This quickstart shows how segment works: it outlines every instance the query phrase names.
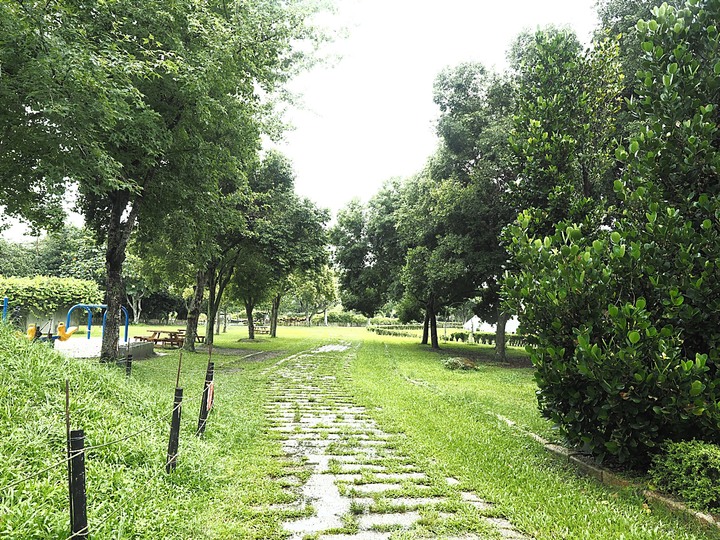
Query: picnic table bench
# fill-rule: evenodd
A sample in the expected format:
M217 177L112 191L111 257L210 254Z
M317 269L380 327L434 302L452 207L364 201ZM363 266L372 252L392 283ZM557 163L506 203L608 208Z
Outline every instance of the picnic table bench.
M254 330L256 334L270 334L270 327L268 326L256 326Z
M149 336L133 336L133 338L140 341L151 342L156 345L182 347L184 343L184 339L183 332L168 330L149 330L150 334ZM162 334L168 334L165 336Z
M178 329L177 331L169 330L149 330L150 335L146 336L133 336L134 340L146 342L151 342L157 345L168 345L182 347L185 340L185 329ZM206 336L202 335L196 335L194 340L198 343L205 343ZM163 336L163 334L167 334L167 336Z

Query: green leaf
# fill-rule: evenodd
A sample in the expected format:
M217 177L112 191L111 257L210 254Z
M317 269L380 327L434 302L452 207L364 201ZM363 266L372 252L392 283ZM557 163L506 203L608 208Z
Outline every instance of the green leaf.
M645 298L641 297L637 299L635 304L637 309L641 310L645 308L646 306L646 302Z
M705 385L700 381L694 381L691 386L690 392L690 396L693 397L700 395L705 388Z
M620 242L621 240L621 235L616 231L611 234L611 238L612 242L616 244Z
M633 345L638 343L640 340L640 334L636 331L631 331L628 335L629 340Z

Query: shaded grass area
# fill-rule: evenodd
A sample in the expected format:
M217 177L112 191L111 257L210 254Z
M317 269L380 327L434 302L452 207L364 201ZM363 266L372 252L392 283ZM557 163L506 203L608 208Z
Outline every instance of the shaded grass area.
M406 341L376 338L365 342L352 366L352 384L349 388L385 429L400 431L407 435L405 450L430 470L460 479L465 487L494 503L498 512L509 519L522 531L539 539L578 538L605 539L702 539L719 537L717 531L703 528L685 516L670 514L660 507L648 506L643 497L629 489L613 489L577 475L574 469L561 464L548 455L542 447L519 430L497 419L496 412L511 419L520 426L547 435L550 429L536 412L532 371L483 365L475 372L448 371L442 368L438 355Z

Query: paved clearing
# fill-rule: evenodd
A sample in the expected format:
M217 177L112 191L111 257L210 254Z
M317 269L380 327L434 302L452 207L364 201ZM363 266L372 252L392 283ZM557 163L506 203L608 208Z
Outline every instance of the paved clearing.
M356 405L346 391L348 367L355 351L347 346L329 345L294 355L279 362L269 369L271 402L267 406L267 414L273 420L272 429L282 443L286 475L278 480L294 497L295 503L269 509L274 511L293 510L304 511L308 517L286 521L283 526L293 540L309 538L321 540L407 540L418 538L433 538L449 540L506 539L530 540L496 512L491 503L464 489L457 479L433 476L401 451L403 435L384 432L370 417L365 408Z

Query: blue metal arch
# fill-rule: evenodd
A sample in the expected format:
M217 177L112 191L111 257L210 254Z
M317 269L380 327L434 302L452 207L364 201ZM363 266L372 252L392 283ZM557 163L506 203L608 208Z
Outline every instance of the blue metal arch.
M75 304L68 312L66 322L66 327L70 328L71 320L71 313L77 308L82 308L86 310L88 314L87 339L90 339L91 335L92 319L92 309L104 309L102 328L104 334L107 314L107 305L103 304ZM128 343L129 325L129 317L127 309L121 305L121 309L125 317L125 342Z

